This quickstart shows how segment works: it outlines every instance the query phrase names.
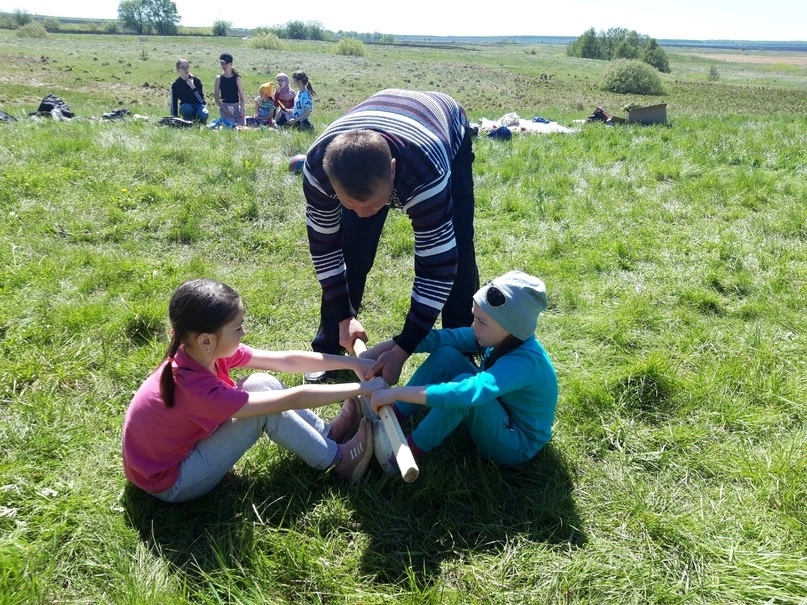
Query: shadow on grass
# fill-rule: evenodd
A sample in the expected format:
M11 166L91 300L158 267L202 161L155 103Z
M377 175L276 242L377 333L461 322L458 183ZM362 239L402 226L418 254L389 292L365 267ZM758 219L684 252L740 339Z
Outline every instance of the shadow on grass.
M162 503L131 485L125 488L122 501L129 523L139 532L141 540L191 579L228 567L249 566L250 553L268 548L266 527L299 531L311 509L324 500L344 497L353 510L352 516L359 524L359 531L370 537L359 567L362 575L382 584L405 584L413 580L425 586L433 584L441 575L441 562L473 553L497 554L520 538L566 548L583 545L585 539L572 497L573 481L562 457L550 443L530 463L516 468L500 468L479 458L472 445L466 445L470 437L453 436L443 447L423 460L419 479L408 485L399 478L385 476L376 464L360 484L351 487L310 468L290 454L274 465L249 468L242 474L229 473L210 494L189 503L174 505Z
M169 504L161 502L129 483L125 486L122 502L128 522L138 531L142 540L182 572L192 577L213 572L232 565L241 566L258 546L266 527L277 528L293 528L304 515L320 501L329 497L334 490L334 479L326 478L321 472L308 467L298 459L292 459L270 468L258 470L253 467L243 474L228 473L216 488L201 498L182 504Z
M355 493L356 516L362 520L362 530L372 538L362 562L362 571L380 582L405 583L414 578L423 585L431 585L441 574L440 566L443 561L475 553L498 554L519 538L566 548L582 546L586 541L572 496L573 482L562 456L550 443L530 463L514 468L502 468L481 459L472 446L456 445L457 441L470 442L466 440L450 439L446 446L424 458L420 466L420 477L410 485L389 476L375 482L380 470L362 484L366 489Z

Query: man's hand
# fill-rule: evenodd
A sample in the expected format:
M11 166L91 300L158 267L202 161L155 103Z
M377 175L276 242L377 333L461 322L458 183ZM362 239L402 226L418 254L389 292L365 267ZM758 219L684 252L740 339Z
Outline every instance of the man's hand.
M351 352L353 348L353 343L357 340L361 340L366 343L368 339L366 332L360 322L355 317L351 317L339 322L339 345Z
M393 385L398 382L403 365L410 355L396 344L396 345L387 351L379 355L377 360L370 369L366 377L377 375L381 375L388 384Z
M360 357L364 358L368 358L374 360L378 359L382 354L392 349L396 344L394 340L391 339L375 345L363 353Z

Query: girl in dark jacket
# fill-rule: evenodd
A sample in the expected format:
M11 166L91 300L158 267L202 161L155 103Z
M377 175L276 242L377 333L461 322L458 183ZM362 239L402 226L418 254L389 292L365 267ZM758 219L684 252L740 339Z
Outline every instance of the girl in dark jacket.
M171 86L170 111L172 116L179 116L187 120L197 120L202 123L206 123L209 115L204 96L202 83L200 79L191 73L189 62L183 58L179 58L176 63L176 69L178 76Z

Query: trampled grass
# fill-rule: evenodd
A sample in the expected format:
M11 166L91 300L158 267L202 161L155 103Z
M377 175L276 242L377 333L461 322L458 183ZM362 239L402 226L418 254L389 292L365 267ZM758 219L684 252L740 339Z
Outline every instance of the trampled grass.
M208 275L233 285L245 298L250 345L306 349L316 326L319 295L306 246L300 180L286 171L287 157L306 150L314 135L263 131L176 130L159 127L176 54L186 54L211 90L217 55L227 43L251 90L275 72L305 68L320 94L314 121L321 126L359 99L387 85L444 89L464 102L475 119L515 111L570 122L601 104L615 112L636 99L602 94L593 88L603 64L563 57L562 48L474 47L455 51L373 46L366 60L337 57L322 43L302 43L272 55L247 49L240 40L54 36L33 43L0 33L0 56L14 69L4 76L0 108L20 117L53 91L85 118L124 104L151 121L27 120L0 125L0 553L0 603L98 602L103 603L807 603L807 465L805 327L807 295L806 89L770 82L763 89L724 74L717 83L703 81L711 60L671 55L672 74L665 77L670 126L608 128L594 123L572 135L515 137L509 142L476 140L477 253L483 280L518 267L545 279L551 304L537 331L558 368L561 392L554 440L533 462L517 469L499 469L480 460L461 432L421 463L421 478L409 486L374 472L352 489L314 471L267 441L257 445L212 494L186 506L164 506L125 483L120 466L120 426L129 398L160 358L167 343L166 300L183 279ZM374 342L394 334L406 309L411 279L411 232L404 217L390 215L361 317ZM771 75L748 64L731 65L748 82ZM283 375L286 384L299 384L301 376Z

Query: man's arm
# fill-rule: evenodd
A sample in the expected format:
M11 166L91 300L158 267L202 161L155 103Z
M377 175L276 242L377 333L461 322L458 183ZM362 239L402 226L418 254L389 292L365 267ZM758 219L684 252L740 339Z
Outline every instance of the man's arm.
M335 320L340 322L357 315L350 303L347 281L345 261L342 250L342 215L341 204L332 189L322 168L322 153L315 149L308 151L303 178L303 189L306 202L306 226L310 252L318 280L322 288L323 294Z
M450 192L450 179L446 177L435 195L420 201L416 197L405 206L413 227L415 242L415 275L409 308L402 332L393 339L404 351L411 354L433 326L451 291L457 272L458 255L453 226L453 207Z

